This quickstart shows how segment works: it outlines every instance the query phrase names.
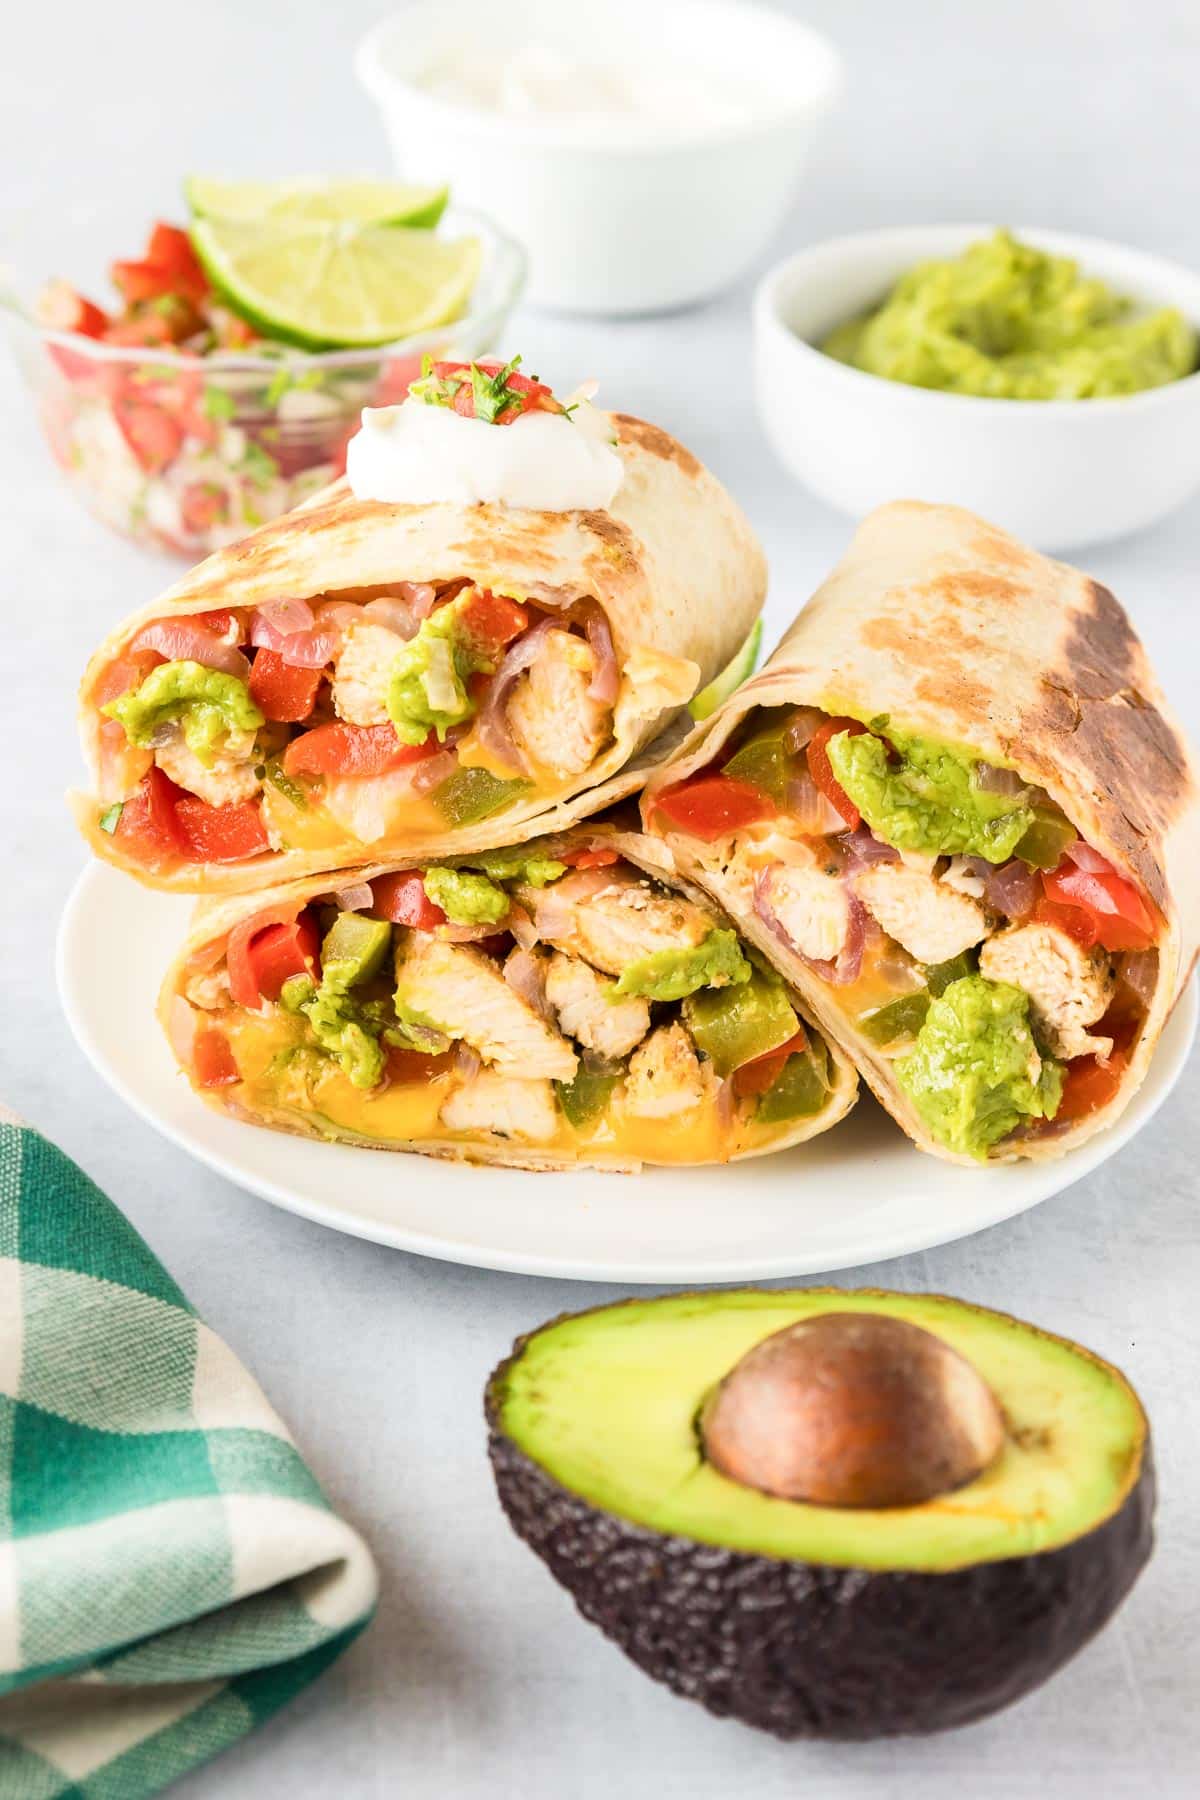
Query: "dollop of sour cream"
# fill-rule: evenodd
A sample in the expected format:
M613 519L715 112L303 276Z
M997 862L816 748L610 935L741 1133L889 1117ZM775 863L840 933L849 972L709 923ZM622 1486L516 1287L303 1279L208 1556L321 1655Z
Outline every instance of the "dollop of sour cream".
M571 414L532 410L509 424L498 425L458 414L449 408L412 398L397 406L363 410L361 430L349 441L346 476L356 499L418 505L446 502L464 505L487 503L538 511L606 510L616 496L624 477L624 464L613 443L611 424L604 414L582 400Z

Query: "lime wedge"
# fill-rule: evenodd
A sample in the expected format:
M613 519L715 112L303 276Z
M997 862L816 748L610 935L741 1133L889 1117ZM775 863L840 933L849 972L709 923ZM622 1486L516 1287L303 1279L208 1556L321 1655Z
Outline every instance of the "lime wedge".
M705 688L695 695L689 706L689 712L696 723L708 719L750 675L756 666L762 642L763 623L760 617L734 658Z
M185 181L185 196L193 216L253 221L272 219L326 223L347 222L427 228L437 225L447 204L449 189L364 179L330 180L312 179L281 182L231 181L194 176Z
M280 219L255 222L201 217L191 227L192 243L210 279L241 315L266 336L313 350L373 346L441 325L462 315L479 270L482 251L478 239L442 240L425 230L345 222L334 224Z

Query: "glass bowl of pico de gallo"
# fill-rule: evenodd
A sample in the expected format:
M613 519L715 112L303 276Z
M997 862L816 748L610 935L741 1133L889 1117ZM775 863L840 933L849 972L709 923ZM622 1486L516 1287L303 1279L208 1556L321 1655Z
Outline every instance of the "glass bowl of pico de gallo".
M306 349L269 335L213 284L186 228L156 223L142 258L114 263L110 272L121 302L108 310L57 279L34 294L0 283L0 308L49 448L72 487L95 516L133 539L195 560L293 508L345 472L346 444L359 426L362 409L401 402L426 356L474 358L493 347L525 284L525 252L483 215L453 208L441 221L440 237L471 237L479 243L478 271L459 315L437 326L367 347Z

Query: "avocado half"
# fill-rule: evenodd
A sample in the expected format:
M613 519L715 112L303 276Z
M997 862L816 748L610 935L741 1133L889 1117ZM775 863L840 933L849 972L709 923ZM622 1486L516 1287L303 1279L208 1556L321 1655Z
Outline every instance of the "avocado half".
M490 1457L504 1513L584 1613L650 1675L684 1696L779 1736L855 1739L943 1730L977 1720L1027 1694L1071 1658L1117 1609L1151 1554L1155 1488L1147 1421L1137 1396L1119 1371L1079 1346L1009 1316L942 1296L827 1289L723 1291L638 1299L557 1319L519 1340L486 1388Z

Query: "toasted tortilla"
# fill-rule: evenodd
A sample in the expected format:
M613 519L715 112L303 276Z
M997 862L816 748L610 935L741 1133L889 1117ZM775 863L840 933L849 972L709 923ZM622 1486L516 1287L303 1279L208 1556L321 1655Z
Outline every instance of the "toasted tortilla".
M845 557L793 623L765 666L689 737L647 786L642 809L652 829L654 794L711 762L753 708L801 704L866 718L887 715L901 730L956 744L1046 790L1087 841L1145 889L1167 920L1153 1002L1120 1089L1109 1104L1061 1131L995 1149L990 1160L1054 1159L1113 1123L1142 1083L1161 1033L1195 963L1200 933L1200 789L1192 753L1123 608L1108 589L1082 573L1033 551L963 509L904 501L879 508L862 523ZM922 1149L975 1166L935 1143L894 1079L889 1061L830 1006L830 990L754 916L722 894L722 883L669 833L677 867L720 900L742 931L800 992L828 1038L840 1042L882 1103Z
M70 797L79 828L95 852L150 886L197 892L243 892L331 868L355 866L393 854L429 858L513 843L517 834L559 829L639 789L645 776L628 765L680 715L689 697L722 670L738 650L760 612L766 588L766 560L746 518L720 482L668 432L624 414L609 415L626 474L609 511L534 512L489 505L404 506L356 500L344 480L208 560L113 632L87 665L80 692L80 732L94 792ZM200 613L219 607L251 607L285 595L307 599L380 587L397 581L440 582L463 578L554 609L586 596L598 601L608 617L622 674L611 745L553 802L533 797L475 825L402 843L345 841L336 848L276 851L237 863L186 866L161 876L122 853L119 842L99 829L99 796L99 712L90 697L97 679L143 626L158 618Z
M194 1091L214 1108L246 1121L325 1141L355 1142L370 1148L407 1151L459 1161L534 1170L565 1170L589 1167L612 1172L636 1173L645 1165L598 1146L573 1156L499 1140L493 1145L461 1145L438 1139L403 1140L364 1138L337 1128L326 1134L291 1110L252 1108L220 1088ZM211 963L214 949L241 920L273 907L293 903L300 907L319 895L413 866L410 860L392 861L354 870L346 879L331 883L330 873L276 885L258 894L202 899L197 903L189 933L161 988L157 1015L171 1042L170 1011L192 974ZM730 922L706 893L675 871L664 845L620 824L602 822L537 839L537 854L551 858L560 851L599 845L610 847L644 872L685 895L723 926ZM833 1085L822 1113L780 1127L776 1140L730 1158L739 1161L795 1146L829 1129L847 1114L857 1100L858 1080L851 1061L827 1039ZM528 840L520 836L502 848L522 848ZM792 993L799 1014L808 1021L805 1005Z

